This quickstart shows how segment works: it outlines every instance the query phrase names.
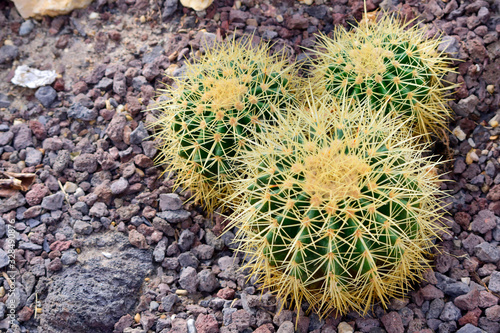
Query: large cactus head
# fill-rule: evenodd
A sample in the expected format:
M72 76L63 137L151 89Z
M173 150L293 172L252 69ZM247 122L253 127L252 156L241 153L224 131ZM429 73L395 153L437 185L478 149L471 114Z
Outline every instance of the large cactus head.
M416 26L410 27L394 17L387 16L375 23L363 20L354 31L348 32L342 27L334 31L333 39L321 36L314 52L317 57L311 74L317 94L329 94L340 100L351 99L369 101L376 110L385 105L388 113L392 113L394 117L411 120L411 125L417 133L427 135L433 132L439 136L443 136L443 129L450 114L449 109L446 104L446 93L452 86L445 87L441 78L448 72L451 59L437 52L437 48L440 43L440 39L426 39L426 29L421 29Z
M274 290L281 299L291 298L292 304L299 307L304 299L322 315L334 310L342 314L352 309L365 313L377 299L385 305L390 297L400 297L404 295L410 282L420 277L423 270L429 266L426 256L438 229L436 222L440 218L437 179L434 169L436 165L415 149L414 138L387 117L378 119L364 106L352 107L346 104L340 108L323 101L310 103L310 117L301 116L299 120L291 120L263 139L262 144L245 158L249 166L250 177L242 183L240 190L244 204L237 207L232 219L239 229L238 238L242 250L249 255L248 267L261 276L260 283ZM298 115L305 112L293 111Z
M152 125L158 128L156 135L160 140L159 153L156 163L167 164L167 171L174 171L178 173L176 185L191 189L196 199L203 202L209 212L216 208L232 190L232 182L239 177L241 165L240 153L248 149L253 133L258 132L262 124L273 124L276 120L278 110L283 109L284 104L293 100L292 88L293 68L288 66L282 53L276 53L273 57L269 53L269 45L252 46L250 38L222 43L218 43L211 49L195 64L188 64L185 74L179 78L174 78L174 85L163 92L167 100L159 105L160 115Z

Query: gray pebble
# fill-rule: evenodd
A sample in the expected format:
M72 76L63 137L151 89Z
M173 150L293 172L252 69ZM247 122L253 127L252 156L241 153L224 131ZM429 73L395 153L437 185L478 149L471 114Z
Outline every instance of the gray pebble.
M103 91L107 91L111 89L113 85L113 80L107 77L103 77L95 87L96 88Z
M278 333L293 333L295 332L294 328L294 324L292 322L288 321L284 321L280 326L277 332Z
M482 243L474 247L474 252L477 258L482 261L484 262L493 263L497 263L500 259L500 249L495 245L488 242L482 242Z
M0 108L6 108L10 106L11 104L11 102L8 96L2 93L0 93ZM6 132L8 129L7 127Z
M131 132L130 137L130 142L131 144L140 145L144 139L148 137L148 133L142 121L141 121L135 130Z
M19 31L19 35L22 36L28 35L34 28L34 24L31 20L27 20L21 24Z
M180 210L182 207L182 201L177 193L168 193L166 194L160 194L159 199L160 209L163 211L173 211Z
M92 226L89 223L79 220L77 221L76 221L73 227L74 231L78 234L83 234L87 235L91 234L93 230Z
M192 267L196 269L198 267L199 263L198 259L196 258L194 254L188 251L189 252L185 252L179 255L178 259L179 263L183 268L188 267Z
M468 323L457 331L455 332L458 333L484 333L484 331L477 327L469 323Z
M45 108L49 108L55 100L57 97L57 92L50 86L45 86L41 87L36 91L35 96Z
M194 233L187 229L183 230L180 236L178 241L178 245L182 252L183 251L188 251L194 241L195 237Z
M162 298L162 306L165 312L169 312L173 309L172 308L179 300L178 296L174 293L175 294L170 294Z
M182 222L190 218L191 214L190 212L182 209L177 210L161 212L157 213L157 216L161 218L166 220L171 223L177 223Z
M5 45L1 47L0 48L0 64L6 64L10 63L15 59L18 57L19 53L18 47L13 45Z
M125 178L121 178L116 181L113 182L110 186L111 191L114 195L118 195L123 193L124 192L125 192L129 185L128 182Z
M132 87L136 90L140 91L142 86L148 83L145 77L143 76L137 76L132 79Z
M491 274L490 279L488 286L488 287L491 291L496 293L500 293L500 272L498 271L496 271Z
M447 302L444 307L439 318L440 319L444 321L454 321L458 320L461 316L461 310L452 303L454 302Z
M219 283L214 273L209 269L205 269L198 273L198 280L199 284L198 289L201 291L210 293L212 292L219 287Z
M163 261L165 257L165 253L167 245L167 239L165 238L161 240L160 241L155 247L153 253L154 258L156 262L161 262Z
M85 121L90 121L96 119L98 115L97 111L88 108L84 106L80 103L75 103L68 109L67 113L69 118L73 118L78 119Z
M39 165L41 163L43 155L39 150L31 147L27 147L26 150L26 155L25 162L27 167Z
M29 243L21 243L19 246L20 249L27 250L35 251L42 250L42 246L37 244Z
M52 195L44 197L41 204L42 208L49 210L58 210L62 208L64 198L64 194L60 191Z
M197 289L198 285L198 281L197 276L196 269L195 269L191 267L187 267L183 269L182 270L179 277L179 283L181 287L181 288L186 290L190 293L195 293Z
M9 259L10 261L8 254L2 249L0 249L0 268L6 267L9 263Z
M78 257L76 250L72 249L68 250L63 252L61 257L61 261L63 265L71 265L75 263L77 261Z

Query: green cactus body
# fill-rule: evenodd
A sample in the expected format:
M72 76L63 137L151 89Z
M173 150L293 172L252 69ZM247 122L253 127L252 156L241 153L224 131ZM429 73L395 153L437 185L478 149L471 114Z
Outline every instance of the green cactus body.
M388 112L401 119L411 119L411 124L417 133L426 135L433 132L441 136L450 112L446 104L446 91L455 86L444 87L442 78L449 70L450 59L435 52L440 42L439 39L426 40L425 30L414 27L408 28L391 17L386 17L373 24L363 23L353 32L348 32L341 28L334 33L333 40L323 35L317 46L319 50L314 52L317 56L316 64L311 72L317 94L328 93L339 100L354 99L361 101L368 100L376 110L384 106Z
M255 258L247 266L262 274L262 286L274 289L281 298L291 297L299 308L304 299L322 315L334 310L344 313L352 309L365 313L377 299L385 305L389 297L403 297L409 283L419 277L428 264L425 255L432 245L431 240L435 235L439 193L436 175L429 170L435 166L412 147L408 134L402 134L390 119L374 120L364 119L362 107L357 110L343 110L336 120L324 121L332 106L323 104L322 108L311 113L319 115L314 119L290 121L286 129L274 135L282 139L272 141L267 136L264 144L246 159L252 166L252 176L241 190L249 204L238 208L234 220L240 230L238 235L244 251ZM290 128L302 128L292 136L286 134Z
M269 46L252 47L249 41L234 42L218 44L203 57L197 64L189 65L185 77L175 80L178 88L167 89L166 94L171 98L160 106L161 115L153 125L159 125L160 129L157 135L162 143L159 148L162 153L156 162L170 164L169 170L178 171L177 185L190 188L197 199L205 203L209 212L218 206L232 191L232 184L240 175L241 162L240 153L247 150L253 139L252 134L260 131L263 125L272 125L278 116L277 111L284 108L284 104L293 100L292 87L290 80L292 68L287 66L282 55L269 56Z

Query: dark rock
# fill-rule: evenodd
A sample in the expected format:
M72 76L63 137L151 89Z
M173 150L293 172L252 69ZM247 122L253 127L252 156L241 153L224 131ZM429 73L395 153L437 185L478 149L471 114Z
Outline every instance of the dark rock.
M219 283L213 272L209 269L205 269L200 272L197 274L199 284L198 289L201 291L210 293L212 292L219 287Z
M186 290L190 293L195 293L197 289L198 285L198 281L197 276L196 269L195 269L191 267L185 267L181 272L179 276L179 283L181 287L182 288Z
M96 156L92 154L83 154L76 157L73 164L75 170L78 171L92 173L96 171L97 169L97 163Z
M170 294L162 298L162 306L165 312L169 312L173 309L172 308L179 300L178 296L175 294Z
M500 272L498 271L496 271L492 273L488 286L489 290L496 293L500 293Z
M18 57L19 53L18 47L13 45L3 45L0 49L0 65L3 64L8 64Z
M181 209L177 210L171 211L166 211L159 213L157 213L157 216L161 218L166 220L171 223L177 223L185 221L190 218L191 214L191 213L185 210Z
M52 195L44 197L41 203L42 208L49 210L56 210L61 209L63 204L64 196L63 192L60 191Z
M90 109L77 102L78 103L74 103L68 110L67 113L69 118L73 118L85 121L91 121L97 118L98 114L97 110Z
M49 108L56 99L57 97L57 92L50 86L45 86L41 87L36 91L35 96L45 108Z
M388 333L402 333L404 332L404 328L400 314L396 312L392 311L382 316L381 320L385 328Z
M497 246L488 242L484 242L474 247L474 252L477 258L482 261L484 262L493 263L497 263L500 259L500 248Z
M180 210L182 207L183 203L181 199L178 194L174 193L169 193L165 194L160 194L159 199L160 209L163 211L173 211Z
M19 151L19 150L27 148L29 146L33 146L32 137L32 132L30 128L25 124L23 124L19 126L18 131L14 138L13 145L15 150Z
M440 319L444 321L456 321L461 317L461 313L460 309L453 304L453 302L449 302L447 303L446 303L439 318Z
M140 145L144 139L148 137L148 133L142 121L141 121L135 130L131 132L130 137L130 142L131 144Z
M74 265L66 268L59 274L54 276L44 303L44 310L40 317L40 328L43 332L52 333L70 331L76 333L92 332L99 333L112 332L115 324L123 315L132 310L145 277L152 269L150 252L134 248L129 245L126 237L119 233L113 233L91 237L85 241L80 258L84 265ZM110 253L110 260L102 255L103 250ZM95 246L97 240L106 246Z
M195 235L190 230L186 229L184 230L183 230L179 238L178 243L179 248L183 251L188 251L193 243L195 238Z
M171 17L175 12L177 10L178 4L178 0L165 0L164 4L163 5L164 7L162 13L162 20L165 21Z

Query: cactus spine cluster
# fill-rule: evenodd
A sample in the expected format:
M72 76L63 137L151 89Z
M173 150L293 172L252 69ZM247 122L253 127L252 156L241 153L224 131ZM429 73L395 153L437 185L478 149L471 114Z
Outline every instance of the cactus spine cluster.
M336 105L323 100L309 104L310 116L287 121L246 157L250 175L242 184L240 190L246 204L237 206L234 218L242 250L250 257L246 267L259 274L264 287L275 290L280 299L291 298L297 309L305 299L321 315L334 311L345 313L352 309L365 313L376 300L385 305L389 298L404 296L409 283L418 278L429 265L426 255L437 229L436 222L441 216L437 197L440 193L433 162L422 156L410 134L388 118L377 119L367 107L344 105L331 117L327 116ZM301 114L305 111L292 111L288 114Z
M174 78L173 88L168 88L163 92L168 100L160 104L160 117L151 125L159 128L156 134L162 144L159 148L161 154L156 158L156 163L168 165L167 171L177 171L176 186L190 189L197 200L204 203L208 211L213 211L233 191L232 183L240 176L242 164L240 154L248 149L253 140L252 133L258 133L262 125L271 124L276 121L278 111L293 100L291 76L294 69L288 66L282 54L269 55L269 45L252 46L251 38L223 43L218 43L211 49L195 64L188 64L186 74L179 78Z
M387 112L400 119L410 119L417 135L437 134L442 137L444 126L451 113L446 105L446 94L453 86L444 87L442 78L449 70L450 59L436 52L440 39L426 39L426 30L400 23L395 17L387 16L372 24L365 20L352 32L348 32L342 27L335 29L333 39L321 36L314 52L316 59L311 73L316 95L328 94L340 101L352 99L370 102L375 109L385 107Z

